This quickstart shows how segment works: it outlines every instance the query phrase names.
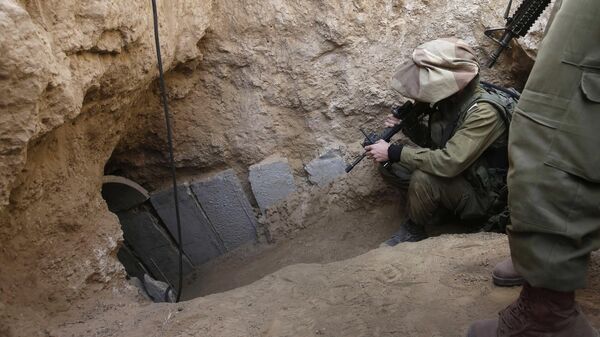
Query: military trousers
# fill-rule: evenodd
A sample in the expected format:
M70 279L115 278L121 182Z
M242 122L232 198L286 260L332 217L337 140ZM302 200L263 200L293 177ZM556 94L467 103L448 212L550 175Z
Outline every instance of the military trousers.
M516 269L532 286L561 291L572 291L585 286L590 253L600 247L600 133L600 19L600 0L564 0L548 30L512 120L509 135L509 154L510 164L508 176L509 200L511 223L507 228L513 263Z
M406 191L408 217L415 223L423 226L440 224L444 221L444 217L449 214L458 216L461 220L468 220L481 219L485 217L490 203L488 199L480 197L474 188L463 175L450 178L437 176L418 170L412 171L397 162L386 168L380 165L380 173L387 182L401 189Z

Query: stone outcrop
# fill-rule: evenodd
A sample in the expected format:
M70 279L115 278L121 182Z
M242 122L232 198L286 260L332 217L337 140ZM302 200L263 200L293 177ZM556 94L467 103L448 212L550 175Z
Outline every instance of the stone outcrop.
M82 113L84 104L102 104L102 110L115 112L129 105L137 98L135 93L145 89L157 74L151 27L150 1L113 1L109 3L102 1L25 1L3 0L0 4L2 34L0 38L0 45L3 55L1 66L0 88L3 93L1 98L3 135L0 145L2 160L0 179L0 206L7 206L9 194L26 161L26 152L28 144L67 122L72 121ZM195 59L201 55L197 45L208 25L211 3L207 1L198 2L184 1L162 3L160 1L163 53L166 68Z
M63 311L86 290L96 291L106 287L116 274L123 280L123 269L116 260L116 249L122 236L116 216L110 213L100 194L104 166L132 115L148 95L154 95L149 88L157 77L156 59L152 29L151 2L146 0L126 1L29 1L1 0L0 7L0 136L0 295L0 301L10 308L18 305L35 306L40 313ZM158 1L164 62L166 70L202 57L198 44L204 35L211 17L212 1Z

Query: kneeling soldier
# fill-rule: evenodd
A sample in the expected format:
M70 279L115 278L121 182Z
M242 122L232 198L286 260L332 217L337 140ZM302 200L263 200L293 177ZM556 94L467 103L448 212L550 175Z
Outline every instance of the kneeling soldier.
M480 86L479 75L479 66L473 51L464 41L457 39L439 39L422 44L415 49L410 60L402 65L392 80L392 87L402 95L415 101L414 109L419 109L419 116L428 116L427 123L407 123L415 126L402 132L418 146L390 144L382 140L365 148L371 158L381 163L388 162L392 165L381 165L382 176L391 183L407 191L407 202L408 218L401 227L385 244L393 246L401 242L414 242L426 238L425 225L434 223L439 215L449 211L464 220L486 220L489 215L489 211L505 184L507 164L507 117L504 110L489 93ZM401 122L390 115L385 122L387 128Z

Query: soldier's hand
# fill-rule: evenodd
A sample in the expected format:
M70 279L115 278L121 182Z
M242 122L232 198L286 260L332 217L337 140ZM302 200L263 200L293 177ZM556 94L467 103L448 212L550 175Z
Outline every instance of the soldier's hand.
M390 145L389 143L383 140L378 140L375 144L367 146L365 148L368 157L378 162L386 162L389 160L388 153L388 149Z
M384 124L386 128L393 127L397 125L402 121L391 114L387 115L385 122L384 123Z

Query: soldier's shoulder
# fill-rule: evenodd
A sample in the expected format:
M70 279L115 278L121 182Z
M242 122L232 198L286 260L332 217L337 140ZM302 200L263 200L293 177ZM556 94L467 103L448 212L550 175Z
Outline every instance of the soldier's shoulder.
M488 102L482 101L477 101L467 110L467 118L497 118L496 108L492 104Z

